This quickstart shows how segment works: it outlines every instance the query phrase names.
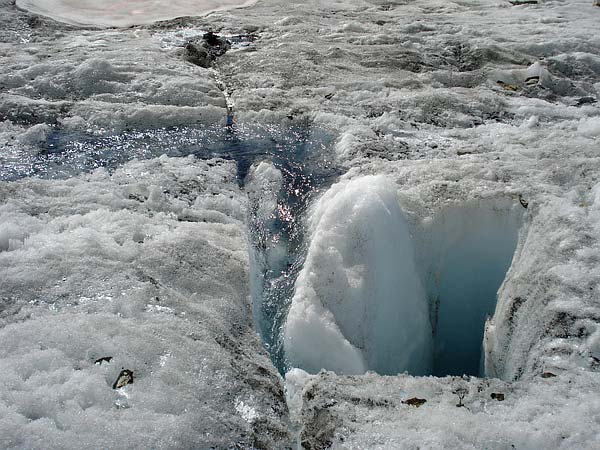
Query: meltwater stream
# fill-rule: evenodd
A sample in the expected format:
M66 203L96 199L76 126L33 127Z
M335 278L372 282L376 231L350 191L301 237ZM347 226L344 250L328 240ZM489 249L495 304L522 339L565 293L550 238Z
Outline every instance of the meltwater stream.
M44 142L40 143L38 150L13 156L10 160L0 157L0 181L14 181L27 177L37 177L47 179L63 179L102 168L111 172L131 159L149 159L165 154L171 157L185 157L192 154L201 159L220 158L236 160L237 166L237 182L249 195L249 234L255 323L275 365L282 374L286 369L281 338L281 331L293 292L295 279L302 264L304 252L303 219L305 210L317 194L331 185L339 174L329 157L334 135L326 130L307 124L289 127L237 124L235 126L202 128L185 127L129 131L112 135L98 135L53 128ZM282 177L275 193L276 207L268 217L258 217L255 202L267 193L260 190L253 196L248 182L253 168L259 165L270 167ZM266 257L267 250L275 245L279 251L280 258Z
M194 155L202 159L219 157L236 160L238 167L238 180L241 186L251 164L262 159L271 159L278 165L289 163L293 173L312 172L318 178L320 173L326 174L331 170L323 151L333 139L325 130L312 128L308 125L291 127L248 125L238 125L234 127L210 127L206 128L178 127L159 129L127 131L112 135L98 135L54 127L43 142L39 144L39 151L14 155L8 160L0 156L0 181L12 181L31 176L48 179L66 178L103 167L110 171L133 159L149 159L165 154L171 157L182 157Z

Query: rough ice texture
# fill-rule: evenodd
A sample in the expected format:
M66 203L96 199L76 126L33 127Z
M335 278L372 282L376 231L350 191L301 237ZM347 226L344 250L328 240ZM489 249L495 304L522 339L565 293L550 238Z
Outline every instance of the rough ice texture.
M100 169L88 175L63 181L25 180L0 186L0 369L2 376L0 383L0 447L42 449L95 448L226 448L236 444L243 448L283 448L288 434L283 421L287 412L281 383L253 329L248 287L248 259L244 221L245 201L235 181L235 165L221 160L202 162L189 158L163 158L127 164L111 175ZM116 391L111 387L123 367L134 372L134 383ZM113 357L109 363L93 364L102 357Z
M425 374L431 367L431 335L427 298L416 271L413 248L406 221L399 207L395 186L382 177L365 177L346 183L335 184L320 200L309 218L310 242L307 258L296 282L295 291L285 327L285 351L291 365L313 372L323 369L333 370L339 373L358 374L370 369L382 373L393 374L406 371L416 374Z
M262 309L262 298L264 275L267 270L283 270L286 263L285 245L274 238L272 228L277 217L278 197L283 184L283 174L271 162L262 161L251 167L245 181L245 191L248 195L249 207L248 223L250 238L253 243L249 249L251 260L251 285L254 301L254 317L259 331L264 331L269 324L264 323Z
M129 127L161 126L163 111L170 125L225 121L225 103L211 72L182 62L171 41L180 45L210 29L232 34L256 34L256 42L225 54L215 66L233 101L237 120L329 126L339 135L335 148L337 161L349 170L346 180L366 175L384 175L398 186L400 203L411 228L451 206L500 204L505 212L519 207L519 193L528 204L512 264L499 294L497 308L486 334L488 372L508 381L515 379L516 393L497 403L485 399L483 410L458 408L447 379L365 376L348 378L327 374L321 395L298 395L315 414L304 416L307 437L328 429L337 448L357 448L395 447L470 448L599 448L597 430L600 350L600 253L598 161L600 64L599 10L591 0L553 1L515 7L504 1L482 0L477 2L353 0L331 2L315 1L261 0L253 8L216 13L201 19L188 19L118 31L79 31L15 10L12 0L0 0L0 129L0 164L12 164L40 151L38 143L48 131L44 124L103 133L107 126L121 131ZM17 253L26 236L45 224L27 213L17 227L3 222L1 246ZM27 439L48 422L20 420L20 437ZM244 399L224 411L242 417L255 416ZM86 60L105 60L110 66L96 65L106 79L86 75ZM397 402L411 396L421 396L429 402L417 410ZM557 378L539 379L543 372L557 373ZM143 440L145 436L130 432L124 437ZM497 380L491 380L494 391L506 385ZM526 81L530 69L542 77ZM10 409L6 425L18 415ZM309 401L311 396L321 402L317 409ZM392 399L394 407L386 407L385 398ZM80 426L76 439L87 430Z
M146 0L16 0L16 6L34 13L50 17L56 20L76 25L88 25L106 27L125 27L133 25L145 24L185 16L198 16L233 8L249 6L254 4L257 0L171 0L167 2Z
M327 371L312 377L297 370L290 374L287 381L290 410L297 414L292 417L301 427L298 433L302 448L346 450L367 448L373 450L426 448L433 450L478 450L483 448L492 450L515 449L531 450L546 449L572 449L593 450L598 447L598 439L596 421L600 412L600 400L595 393L597 386L597 374L580 370L562 374L558 377L513 383L492 379L448 377L444 378L399 376L393 377L381 377L371 373L360 377L350 376L339 376ZM457 407L460 398L453 392L458 389L465 389L463 407ZM427 401L419 407L405 403L414 397Z

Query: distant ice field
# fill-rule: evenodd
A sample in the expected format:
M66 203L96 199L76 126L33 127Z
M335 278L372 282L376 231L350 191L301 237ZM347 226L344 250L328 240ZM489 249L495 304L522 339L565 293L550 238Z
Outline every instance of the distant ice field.
M17 0L16 5L21 8L37 14L45 15L59 21L77 25L88 25L106 27L122 27L143 24L185 16L198 16L212 12L253 5L257 0L175 0L171 1L153 0L104 0L100 1L88 0Z

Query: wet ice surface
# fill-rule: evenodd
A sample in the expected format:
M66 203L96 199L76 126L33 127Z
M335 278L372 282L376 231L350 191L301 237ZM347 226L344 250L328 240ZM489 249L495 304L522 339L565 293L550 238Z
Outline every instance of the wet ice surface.
M330 131L305 125L287 127L233 124L225 127L156 129L132 131L105 136L66 130L56 127L50 129L36 145L37 153L31 152L12 160L6 160L0 171L0 180L12 181L31 176L46 179L64 179L101 168L111 173L126 162L135 159L148 159L162 155L173 157L193 156L203 159L221 157L235 162L237 183L241 186L245 185L252 165L262 163L272 165L281 175L281 182L275 193L276 203L266 216L257 215L255 209L250 211L250 239L257 258L255 270L258 277L254 300L257 304L256 320L265 344L279 370L284 374L287 366L284 359L281 338L281 329L286 316L298 271L302 265L305 248L303 218L310 203L340 175L331 160L332 135ZM268 258L273 246L277 247L279 254L277 259ZM265 193L259 188L254 199L258 202Z
M272 160L293 177L303 172L305 177L319 180L330 177L335 173L326 151L332 140L330 133L323 129L300 126L286 127L236 124L231 126L214 126L201 128L177 127L166 129L132 130L116 134L99 135L55 127L48 127L34 143L33 149L28 152L18 153L12 158L5 156L0 171L0 180L11 181L30 176L42 178L65 178L102 167L110 171L133 159L147 159L164 155L175 157L192 155L204 159L220 157L236 161L238 182L242 185L252 163L264 159ZM306 190L321 183L307 178L304 182L305 188L292 186L303 182L290 180L289 192L298 189Z
M312 202L328 188L339 175L338 169L331 161L331 134L320 129L305 130L294 138L294 130L284 130L291 140L287 145L276 144L274 148L285 151L272 153L269 158L253 166L247 175L245 189L250 199L249 228L253 258L252 269L256 278L253 293L255 304L255 317L258 329L276 367L283 375L290 367L284 353L282 331L294 291L296 279L304 261L307 245L305 233L305 219Z
M64 179L101 168L111 172L132 159L148 159L162 155L173 157L193 156L203 159L221 157L235 162L237 183L241 186L245 186L252 164L269 164L281 174L280 184L276 188L273 210L262 216L255 210L265 193L259 185L254 196L250 187L246 189L253 201L249 215L249 236L256 258L254 270L257 278L253 298L256 305L256 322L264 342L275 364L282 374L289 368L283 354L281 331L293 293L294 284L305 254L304 217L311 202L336 179L339 173L331 159L332 132L308 125L287 127L234 124L226 127L156 129L125 132L116 135L100 136L53 128L43 136L43 140L36 142L37 153L29 153L5 162L0 169L0 180L12 181L31 176L47 179ZM274 252L279 254L275 257L268 254Z
M221 10L252 5L257 0L180 0L170 1L167 6L163 3L150 0L104 0L100 1L90 0L17 0L17 6L34 13L45 15L70 24L112 27L124 27L135 25L152 23L156 21L172 19L177 17L202 15Z

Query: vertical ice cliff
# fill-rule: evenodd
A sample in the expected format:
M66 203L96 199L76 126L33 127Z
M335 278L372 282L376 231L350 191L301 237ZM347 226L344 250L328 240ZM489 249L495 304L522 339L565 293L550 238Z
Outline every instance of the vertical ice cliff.
M497 293L511 265L523 219L523 209L517 202L501 198L493 199L464 201L444 206L419 223L415 236L419 269L430 300L432 321L434 328L434 361L433 374L438 376L453 375L484 375L481 363L485 319L493 315L496 307Z
M430 369L431 335L427 299L416 271L413 246L406 221L398 203L395 186L383 177L367 176L353 181L337 183L320 199L311 215L309 224L311 239L306 261L296 283L295 293L285 326L285 350L290 364L314 372L323 368L349 374L361 373L369 369L385 374L409 371L414 374L425 373Z
M283 174L271 162L261 161L251 167L245 181L245 190L249 199L249 221L251 269L251 288L254 301L253 305L255 322L258 330L264 340L269 345L269 322L264 314L264 301L267 279L267 271L280 273L284 270L286 263L286 252L285 243L281 242L280 235L274 230L277 217L278 196L283 184Z
M598 320L600 316L598 297L599 276L595 266L598 260L598 223L600 207L599 185L595 184L585 191L573 190L567 194L567 200L549 195L537 210L519 244L510 273L499 293L498 306L486 333L486 344L488 348L486 363L489 375L511 380L536 376L546 372L558 373L571 367L590 367L597 370L600 353Z

